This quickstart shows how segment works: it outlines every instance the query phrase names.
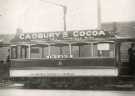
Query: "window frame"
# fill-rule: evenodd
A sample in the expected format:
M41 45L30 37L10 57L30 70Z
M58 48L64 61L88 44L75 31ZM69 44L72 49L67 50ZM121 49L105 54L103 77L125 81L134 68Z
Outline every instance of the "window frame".
M68 49L66 50L69 50L67 54L65 54L66 52L63 54L55 54L58 55L69 55L69 57L67 58L115 58L115 45L114 41L108 41L103 42L81 42L65 43L56 43L48 44L50 43L46 44L33 44L29 45L31 44L27 45L28 44L24 45L23 44L21 45L15 45L11 46L11 59L19 59L19 58L22 59L47 59L47 56L45 58L45 53L44 54L42 49L41 51L42 55L40 58L30 58L32 57L27 55L31 55L31 52L27 52L32 50L30 49L35 46L36 48L40 48L45 47L43 48L47 47L47 51L49 52L45 52L48 54L48 56L51 56L51 50L52 52L51 48L52 46L61 47L59 46L65 47L65 45ZM112 57L110 56L105 56L107 57L103 56L95 56L95 52L98 50L95 51L95 45L100 44L100 43L104 43L113 44L114 47L112 51L114 52L112 53L113 55ZM84 55L84 57L80 55L81 53L79 52L80 50L80 48L76 49L78 50L79 54L78 52L78 56L74 57L73 55L73 53L72 49L73 51L73 46L78 46L76 47L82 46L86 46L86 49L90 49L88 50L91 52L90 55L85 57ZM25 55L25 57L20 56L22 55L21 51L22 51L22 48L19 49L21 49L20 53L21 55L18 57L17 54L18 54L17 51L18 53L17 47L19 46L23 46L23 47L25 46L26 47L25 52L26 50ZM17 52L16 53L16 58L12 58L13 53L12 50L13 52L12 48L13 48L15 47ZM60 49L59 47L58 51ZM42 45L44 46L41 46ZM87 47L88 45L88 48Z

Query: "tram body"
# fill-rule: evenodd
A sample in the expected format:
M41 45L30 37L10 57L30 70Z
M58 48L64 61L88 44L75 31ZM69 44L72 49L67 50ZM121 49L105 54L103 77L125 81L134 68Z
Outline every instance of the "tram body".
M58 32L50 32L46 33L42 32L34 33L18 33L12 41L10 48L10 61L11 61L9 73L10 73L10 78L17 79L23 79L26 83L28 80L29 84L33 82L39 82L40 80L40 84L35 83L38 85L44 86L44 82L48 81L52 83L52 80L48 79L49 78L53 78L55 84L55 80L60 82L63 77L62 82L72 82L72 86L79 86L78 84L79 82L81 87L82 86L80 82L82 82L82 78L89 78L88 80L84 79L84 83L86 82L90 84L91 86L90 82L94 82L94 81L98 82L95 77L106 77L108 78L113 77L117 77L119 74L119 68L118 66L120 57L119 56L119 43L116 41L114 33L108 32L101 30L78 30L80 31ZM107 82L105 81L107 80L102 80L102 84ZM95 79L91 79L88 77L94 77ZM67 83L65 84L69 84L68 87L71 84ZM45 80L46 77L47 79ZM56 79L59 78L58 80ZM60 84L59 82L58 85Z
M117 48L117 44L114 39L114 37L110 33L98 30L86 30L84 31L76 31L64 33L60 32L50 33L39 34L31 33L24 33L20 34L15 37L16 41L14 39L11 46L11 50L10 54L11 60L10 73L10 77L61 77L65 77L92 76L118 76L118 69L117 65L118 61Z

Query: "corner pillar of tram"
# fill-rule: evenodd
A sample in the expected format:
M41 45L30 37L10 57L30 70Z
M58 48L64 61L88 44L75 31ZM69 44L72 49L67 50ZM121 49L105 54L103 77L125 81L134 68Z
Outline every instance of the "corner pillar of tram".
M119 70L119 76L122 77L133 77L132 73L131 75L131 70L129 62L129 57L128 50L131 46L132 43L135 43L135 41L131 40L122 40L118 43L117 47L118 49L117 53L118 59L118 63L117 61Z

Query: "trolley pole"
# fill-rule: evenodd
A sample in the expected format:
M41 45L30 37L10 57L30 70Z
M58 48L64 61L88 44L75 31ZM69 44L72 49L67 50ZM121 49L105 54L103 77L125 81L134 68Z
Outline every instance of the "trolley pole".
M66 31L67 30L66 25L67 27L66 22L66 20L67 8L65 5L55 3L50 1L44 0L39 0L42 1L45 3L48 3L62 8L63 10L63 30Z
M101 0L97 0L97 29L99 29L100 31L101 27Z
M66 27L67 25L66 24L66 20L67 8L66 6L63 6L63 14L64 12L63 17L64 29L65 33L67 29Z
M67 30L66 25L67 27L66 22L67 7L65 5L59 4L45 0L39 0L42 1L45 3L48 3L62 8L63 10L63 31L66 32ZM62 47L60 47L60 55L62 55Z

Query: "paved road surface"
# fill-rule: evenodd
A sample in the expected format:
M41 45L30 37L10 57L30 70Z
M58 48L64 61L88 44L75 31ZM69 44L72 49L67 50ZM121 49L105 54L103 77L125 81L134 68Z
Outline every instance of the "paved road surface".
M135 96L135 91L100 91L84 90L81 91L77 90L43 90L37 89L39 90L35 89L0 89L0 96Z

